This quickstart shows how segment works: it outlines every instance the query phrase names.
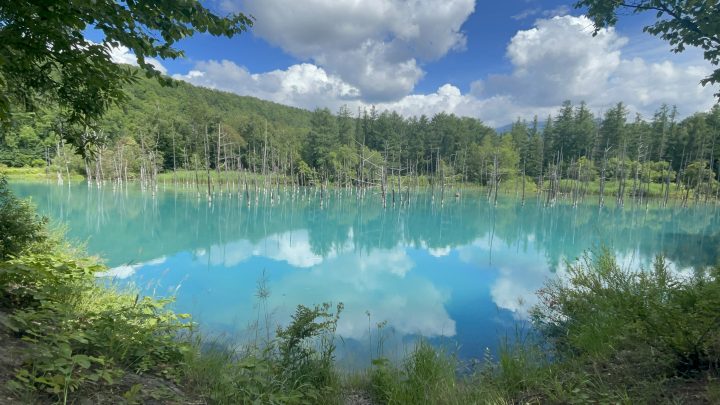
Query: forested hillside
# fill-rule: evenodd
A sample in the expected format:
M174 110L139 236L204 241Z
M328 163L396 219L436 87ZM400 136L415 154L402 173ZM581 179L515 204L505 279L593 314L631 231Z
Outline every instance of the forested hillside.
M91 179L125 181L132 179L153 182L162 171L192 170L209 172L242 172L282 174L301 184L324 182L360 186L377 185L387 187L388 178L404 176L426 176L433 181L466 181L497 187L499 183L523 178L554 194L570 186L572 193L586 193L594 182L602 195L608 182L613 182L619 201L626 194L637 196L649 193L653 182L661 187L660 195L667 195L672 185L688 196L717 196L720 107L679 120L677 108L664 105L651 117L632 116L621 102L597 118L583 102L576 106L567 100L554 116L536 118L531 122L519 120L501 134L476 119L444 114L406 118L394 112L367 109L352 111L345 106L335 113L323 108L312 112L252 98L196 87L183 82L165 88L152 79L140 79L125 88L129 99L120 107L113 107L93 129L80 129L89 145L84 159L72 148L62 144L60 132L79 128L64 128L60 112L52 107L16 115L12 127L5 129L0 146L0 163L9 166L50 166L59 173L80 172Z
M161 86L156 80L138 77L134 84L125 87L128 99L120 106L114 105L97 125L98 130L86 130L86 137L95 144L95 153L102 149L111 149L121 143L140 144L146 142L154 145L158 152L165 152L167 162L158 162L166 168L172 168L172 145L174 137L179 156L182 149L188 150L193 141L193 136L203 132L205 125L214 130L221 121L230 141L245 145L244 140L261 126L264 132L266 120L269 133L285 133L294 138L303 136L310 128L310 112L304 110L254 98L193 86L181 81L175 81L172 87ZM47 157L53 159L58 153L57 147L60 142L60 133L64 130L79 130L64 128L60 110L53 106L42 105L35 110L22 114L16 114L11 128L3 129L3 136L0 142L0 163L13 167L32 165L44 165Z

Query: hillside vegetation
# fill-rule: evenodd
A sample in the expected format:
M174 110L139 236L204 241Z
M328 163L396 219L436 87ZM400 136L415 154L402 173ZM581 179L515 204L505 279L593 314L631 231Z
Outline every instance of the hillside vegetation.
M215 182L209 173L254 173L277 176L295 184L329 184L359 187L378 187L384 190L402 189L402 178L426 177L434 187L464 181L494 188L509 182L530 183L553 198L559 194L584 195L590 193L614 195L620 204L628 196L638 200L650 195L667 198L674 194L684 202L718 197L718 158L720 151L720 106L679 119L677 108L663 105L649 120L638 115L629 120L627 107L620 102L598 118L582 103L574 105L568 100L554 116L515 122L507 132L499 133L478 120L441 113L431 117L404 117L394 112L372 108L352 111L345 106L335 113L323 108L311 112L253 98L196 87L180 81L167 88L150 79L138 78L126 88L127 102L113 108L92 127L80 128L64 123L62 111L50 104L33 111L15 115L11 126L4 128L0 143L0 164L11 167L49 165L54 178L79 173L96 182L137 180L153 185L161 172L192 171L193 182L211 183L206 190L211 195ZM86 146L81 152L63 143L61 135L69 131L79 132ZM611 181L616 185L611 191L606 187Z

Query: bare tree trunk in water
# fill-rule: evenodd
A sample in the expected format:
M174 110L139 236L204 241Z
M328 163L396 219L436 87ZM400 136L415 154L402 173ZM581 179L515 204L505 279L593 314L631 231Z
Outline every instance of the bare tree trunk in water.
M205 162L207 182L207 197L209 201L212 200L211 185L211 180L209 162L209 138L207 124L205 126L204 150L205 154Z

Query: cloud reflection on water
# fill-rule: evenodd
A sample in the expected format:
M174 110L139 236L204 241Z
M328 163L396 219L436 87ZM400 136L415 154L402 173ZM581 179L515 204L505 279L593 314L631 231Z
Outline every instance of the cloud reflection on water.
M370 312L376 321L385 320L398 333L405 335L421 335L429 337L455 335L455 322L450 317L444 306L450 298L449 292L438 289L428 280L421 276L410 274L415 264L401 245L388 249L374 249L369 252L357 252L351 249L341 249L330 253L324 258L311 252L307 232L297 231L271 236L256 243L242 240L211 246L209 250L196 252L196 260L201 263L208 263L212 267L223 267L242 272L245 262L255 256L276 261L283 261L298 269L277 279L272 279L270 284L271 292L267 305L274 310L274 315L280 323L286 323L297 304L312 305L322 302L344 303L345 311L338 325L338 334L345 338L362 339L367 333L368 318L366 312ZM232 286L213 283L213 296L229 294ZM253 311L233 320L242 324L251 324L256 316Z

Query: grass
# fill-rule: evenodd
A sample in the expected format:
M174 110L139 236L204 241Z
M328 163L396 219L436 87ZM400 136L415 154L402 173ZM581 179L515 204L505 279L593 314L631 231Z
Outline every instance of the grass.
M240 180L240 190L244 190L246 180L249 189L253 193L255 185L262 188L265 183L273 189L279 180L281 187L292 181L288 176L275 174L267 176L255 173L219 172L211 169L209 176L214 192L229 190L236 192ZM203 170L194 171L181 169L175 172L167 171L158 174L157 183L166 187L191 190L197 189L201 193L206 193L208 173ZM0 165L0 174L12 180L33 181L57 181L56 170L52 167L46 175L46 168L25 167L21 168L4 167ZM445 185L446 198L452 198L457 190L487 190L489 186L449 179ZM517 176L501 180L498 191L503 194L522 196L522 178ZM411 177L401 176L402 189L418 187L425 188L432 187L433 178L428 176ZM644 191L644 198L663 198L663 185L659 183L650 183ZM604 196L609 197L616 197L620 184L618 180L607 180L604 187ZM536 179L526 176L525 187L526 198L538 193L540 189L536 183ZM598 179L584 184L586 195L595 196L600 195L600 183ZM670 187L669 198L673 200L682 200L686 190L671 182ZM573 180L563 179L560 183L560 192L569 196L575 186ZM632 199L632 179L627 179L625 196ZM70 181L83 181L84 177L77 173L70 173ZM393 177L389 181L395 187L397 179ZM690 199L696 198L695 192L691 191L689 195ZM63 180L67 182L67 176L63 173ZM329 187L334 187L334 182L329 182ZM132 175L131 180L137 180L136 176ZM544 187L546 190L549 183L545 183Z
M57 181L57 174L56 170L51 168L47 170L43 167L6 167L0 164L0 175L4 176L10 180L35 181ZM84 179L84 177L77 173L70 173L70 181L80 181ZM67 176L63 170L62 175L63 181L67 181Z
M663 184L657 183L644 184L643 192L644 198L663 198ZM620 187L620 182L616 180L606 180L604 188L604 196L616 196ZM676 183L670 183L670 187L669 198L674 199L682 198L685 192L684 187L678 187ZM586 184L586 192L591 195L600 195L600 180L595 180ZM565 179L560 181L560 191L564 193L571 193L575 186L574 181ZM625 195L632 198L632 179L627 179L625 186ZM581 183L581 188L584 187Z
M144 383L129 385L125 382L128 375L143 375L142 381L159 379L183 388L182 398L199 398L211 403L318 403L338 394L337 376L332 364L334 346L328 339L334 332L337 316L327 304L313 308L299 307L294 320L286 329L278 330L276 338L263 344L232 348L206 341L194 334L188 316L167 309L172 300L141 297L133 291L112 289L97 283L93 274L106 268L90 259L78 258L64 250L54 242L46 242L42 250L32 248L21 256L0 263L0 288L3 294L0 310L9 314L3 321L5 328L29 345L23 354L24 366L16 371L9 384L19 398L33 398L33 402L50 402L69 403L96 398L96 392L103 392L110 398L115 390L136 398L148 398L158 394L156 387Z
M195 402L218 404L257 403L341 403L346 392L358 391L372 396L375 403L402 404L630 403L716 403L720 396L720 268L698 269L691 275L675 274L660 256L651 269L622 269L608 250L586 255L538 292L539 303L532 311L533 330L503 341L495 358L489 354L473 364L462 363L455 355L420 341L401 362L395 363L383 356L382 339L377 339L378 350L370 368L356 373L342 373L334 366L335 330L343 305L298 306L290 324L247 345L234 346L197 335L189 317L170 310L171 300L142 297L135 291L118 289L97 283L94 274L107 268L46 232L43 220L35 216L30 206L6 193L0 193L0 211L19 214L1 217L9 233L23 236L4 246L0 260L0 329L23 345L9 345L16 353L0 353L1 359L20 355L22 364L3 375L15 399L35 403L78 403L83 401L112 403ZM0 373L7 371L0 360Z
M226 183L237 184L239 179L242 186L247 178L249 188L253 186L253 182L257 181L261 186L264 178L262 174L250 173L239 173L235 171L228 172L224 171L218 172L214 170L209 170L209 176L212 182L217 185ZM202 184L207 184L208 173L203 170L194 171L190 170L178 170L174 172L170 170L158 174L157 179L159 183L171 184L174 180L180 183L195 183L196 179ZM273 184L277 181L278 175L267 176L268 181L272 180ZM290 178L284 176L279 176L281 184Z

